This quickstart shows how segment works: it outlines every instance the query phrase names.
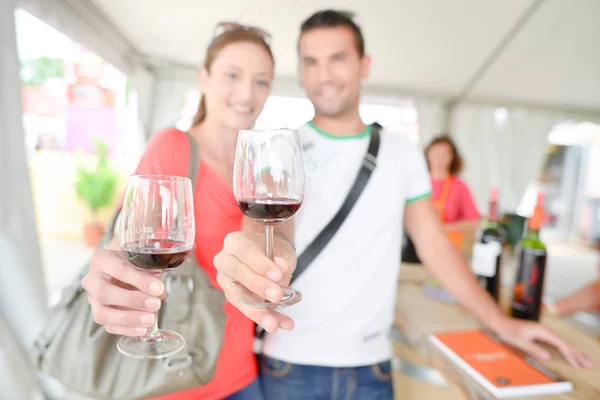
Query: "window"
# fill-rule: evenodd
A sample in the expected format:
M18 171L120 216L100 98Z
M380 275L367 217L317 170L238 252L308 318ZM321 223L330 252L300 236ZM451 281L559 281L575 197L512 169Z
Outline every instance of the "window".
M556 233L567 236L572 235L585 238L593 237L596 229L600 229L600 220L594 225L594 213L600 212L600 184L595 173L600 165L600 155L598 143L600 139L600 126L589 122L576 123L568 121L554 125L548 136L549 145L539 178L529 185L520 205L517 209L517 213L524 216L530 216L535 206L538 191L544 193L545 197L544 207L548 217L547 228L554 228Z
M280 128L284 127L291 128L297 128L313 118L314 114L314 110L312 105L308 99L297 97L269 96L263 110L256 122L255 128L260 129Z
M360 113L362 118L365 123L369 124L376 121L382 125L385 130L393 133L407 136L413 143L418 143L419 139L418 122L418 114L416 108L410 105L403 106L399 105L372 104L366 103L360 105Z
M182 131L186 131L192 126L193 119L196 114L198 110L200 99L200 91L197 89L189 89L186 94L184 106L178 119L176 120L175 125L176 128Z
M55 294L77 274L89 257L102 230L120 199L119 195L144 143L137 124L137 108L135 92L130 89L126 75L86 48L21 9L15 9L17 44L21 67L24 139L26 143L38 232L41 246L43 264L48 290L51 295ZM108 197L100 210L92 212L87 202L78 197L75 184L78 178L78 167L93 169L97 163L96 144L107 150L107 164L111 172L117 175L117 184L112 186L114 194Z
M413 142L417 143L419 138L418 121L418 113L413 103L403 99L398 100L386 98L367 99L360 107L359 112L364 122L368 124L378 121L386 131L404 135L410 138ZM268 98L262 112L253 127L257 129L290 128L297 128L313 118L314 114L314 108L308 99L303 97L279 96L273 95ZM196 89L190 89L187 94L187 99L176 125L177 129L186 130L191 126L193 118L197 111L201 93Z

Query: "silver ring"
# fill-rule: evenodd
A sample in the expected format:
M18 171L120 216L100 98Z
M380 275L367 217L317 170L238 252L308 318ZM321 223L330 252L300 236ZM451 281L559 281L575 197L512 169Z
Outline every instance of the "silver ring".
M227 295L227 291L233 286L237 284L238 285L240 285L240 283L236 281L233 281L226 285L226 287L224 289L224 294Z

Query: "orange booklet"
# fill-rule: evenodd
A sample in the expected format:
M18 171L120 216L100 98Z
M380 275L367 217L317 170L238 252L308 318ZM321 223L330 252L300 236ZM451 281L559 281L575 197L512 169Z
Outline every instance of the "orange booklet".
M430 340L436 346L463 370L497 398L505 398L560 393L573 391L573 384L547 368L532 358L501 342L494 337L481 330L463 331L438 333L430 336Z

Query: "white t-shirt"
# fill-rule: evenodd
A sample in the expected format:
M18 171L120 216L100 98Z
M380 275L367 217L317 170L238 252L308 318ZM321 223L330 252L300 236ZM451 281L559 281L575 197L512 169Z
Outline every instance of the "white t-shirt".
M376 169L354 207L336 234L315 260L292 285L303 293L303 300L294 306L281 310L295 321L295 329L291 331L280 330L264 336L263 354L290 363L339 367L369 365L390 359L393 355L389 333L393 324L403 229L404 204L426 197L431 193L429 177L423 153L406 138L397 134L382 133ZM344 137L331 136L309 123L299 128L306 173L306 193L304 201L295 218L296 229L295 238L297 254L301 253L334 216L345 199L357 175L370 140L370 127L362 134Z

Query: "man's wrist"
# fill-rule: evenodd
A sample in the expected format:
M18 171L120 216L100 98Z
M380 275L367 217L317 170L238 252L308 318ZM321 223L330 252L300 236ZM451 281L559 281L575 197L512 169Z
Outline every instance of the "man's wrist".
M485 321L488 328L495 332L500 332L505 325L507 321L510 321L510 317L504 314L500 308L496 308L496 309L490 318L486 321Z

